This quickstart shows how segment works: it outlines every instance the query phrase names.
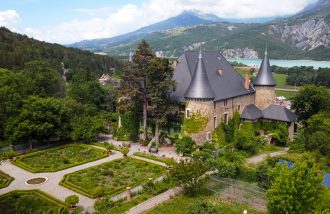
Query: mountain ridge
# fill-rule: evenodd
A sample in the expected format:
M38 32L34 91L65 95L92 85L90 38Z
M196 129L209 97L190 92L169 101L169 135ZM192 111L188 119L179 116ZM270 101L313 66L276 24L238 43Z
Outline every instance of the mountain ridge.
M165 56L172 57L176 57L186 50L193 50L198 49L201 44L203 48L214 49L218 49L224 52L236 53L240 53L245 50L249 50L257 52L260 54L263 52L265 41L269 42L269 48L273 50L273 58L280 58L298 59L302 58L307 59L330 60L330 21L330 0L321 0L312 5L309 5L300 12L293 16L275 19L265 23L252 24L248 23L231 23L219 17L211 22L192 24L187 22L182 26L174 28L161 28L164 30L154 30L137 36L136 31L122 36L130 35L123 40L111 43L105 40L101 48L97 48L98 51L106 52L112 55L127 55L130 50L136 48L138 42L142 39L144 39L151 43L155 50ZM91 47L81 46L79 48L93 50L96 46L91 43ZM196 15L196 12L190 12L190 15ZM177 17L173 17L161 23L171 20ZM113 37L111 41L119 37Z

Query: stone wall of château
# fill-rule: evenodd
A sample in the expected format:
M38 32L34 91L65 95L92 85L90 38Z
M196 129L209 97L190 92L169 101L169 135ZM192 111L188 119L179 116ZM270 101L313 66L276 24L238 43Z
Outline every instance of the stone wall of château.
M275 103L276 101L275 87L271 86L255 86L255 104L258 108L262 110L266 108L270 105Z
M232 98L215 102L211 101L204 101L190 100L187 102L186 111L188 110L192 113L199 111L207 115L209 119L203 131L196 133L190 133L189 135L199 144L203 143L211 138L211 134L218 125L227 118L227 119L232 118L235 112L237 111L241 114L244 109L246 105L253 104L255 101L255 95L253 94L246 95Z

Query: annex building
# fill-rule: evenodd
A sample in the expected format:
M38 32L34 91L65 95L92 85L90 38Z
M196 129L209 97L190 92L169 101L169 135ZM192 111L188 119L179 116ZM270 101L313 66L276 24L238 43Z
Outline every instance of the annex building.
M276 82L272 74L268 55L266 50L258 73L254 81L251 84L249 72L244 79L218 51L187 51L178 58L174 65L174 74L173 78L176 82L176 89L171 95L171 99L180 103L185 106L185 117L190 118L192 114L201 113L209 119L204 129L198 133L189 134L196 142L201 143L211 139L211 134L219 123L223 122L227 123L229 118L231 118L236 111L240 114L242 120L247 120L251 121L262 120L286 122L289 130L289 138L293 140L294 128L294 124L297 118L295 114L288 109L279 105L275 105L276 98L275 91Z

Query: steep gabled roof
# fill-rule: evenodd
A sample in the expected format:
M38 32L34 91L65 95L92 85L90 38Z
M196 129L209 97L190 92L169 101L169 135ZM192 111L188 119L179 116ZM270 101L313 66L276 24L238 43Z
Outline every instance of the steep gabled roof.
M209 81L208 78L205 68L201 52L200 51L197 64L191 81L184 95L185 98L204 99L214 99L215 97L215 93L214 93Z
M275 86L276 84L276 82L272 74L272 73L271 69L267 52L267 50L266 48L265 54L258 72L257 76L254 81L253 84L255 86Z
M292 122L297 120L297 115L295 114L285 107L278 105L276 105L272 104L262 111L263 117L265 119L280 121L287 122Z
M256 120L263 117L263 113L262 115L261 109L260 111L254 104L250 104L246 106L245 107L240 117L243 119L252 120Z
M245 89L245 80L230 64L218 51L203 51L202 56L205 70L207 74L208 80L213 91L215 96L215 101L222 100L234 97L250 94L255 92L254 88L250 85L249 89ZM175 91L171 94L171 98L176 101L181 102L185 102L184 95L187 90L189 86L195 71L197 64L199 55L197 51L187 51L177 59L178 62L174 72L173 78L177 83ZM222 75L219 74L219 70L223 71Z

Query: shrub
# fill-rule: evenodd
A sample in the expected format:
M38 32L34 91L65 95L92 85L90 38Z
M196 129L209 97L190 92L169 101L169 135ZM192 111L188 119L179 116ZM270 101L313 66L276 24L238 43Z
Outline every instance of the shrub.
M240 166L238 169L238 179L248 182L256 182L256 171L255 169L250 167Z
M176 150L176 151L185 155L190 154L191 154L193 150L193 145L194 147L195 143L192 139L191 137L185 136L183 137L182 138L177 140L175 144Z
M249 153L255 153L256 143L257 140L255 136L254 131L253 125L249 123L244 123L246 124L242 124L241 128L238 132L238 133L234 142L235 144L235 148L240 149L238 150L243 150Z
M71 195L67 197L66 196L65 202L68 206L73 207L75 207L77 203L78 205L79 201L79 197L76 195Z
M116 204L115 202L111 200L111 197L107 197L109 196L105 197L101 199L95 201L94 204L95 214L100 214L107 213L109 209L110 209L117 205Z
M211 214L218 213L217 207L212 204L209 203L205 201L199 201L196 203L194 203L189 206L187 210L187 214Z
M125 147L125 148L120 149L120 152L124 155L122 156L127 156L128 152L129 154L129 149Z

